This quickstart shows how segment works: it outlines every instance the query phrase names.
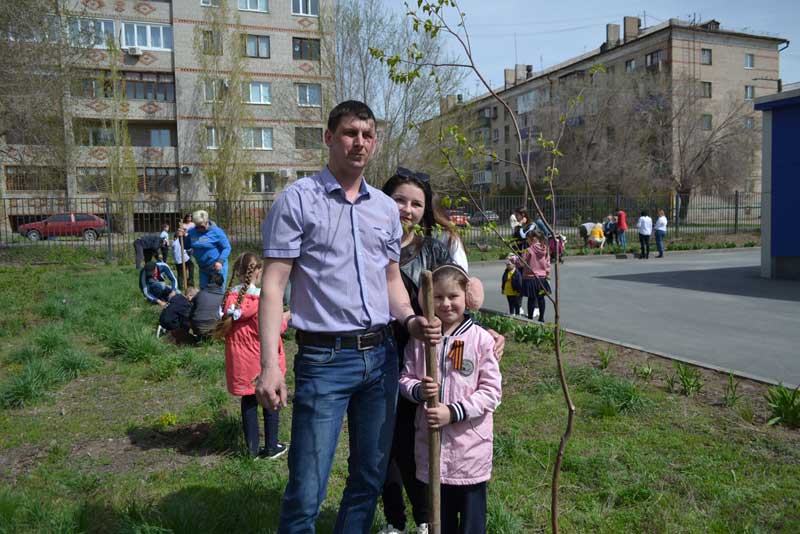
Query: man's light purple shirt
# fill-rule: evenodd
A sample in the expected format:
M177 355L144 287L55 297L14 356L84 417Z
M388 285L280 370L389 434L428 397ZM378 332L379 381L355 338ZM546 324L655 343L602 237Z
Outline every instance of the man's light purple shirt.
M294 259L294 264L290 275L292 327L305 331L335 333L353 332L388 324L390 319L386 269L390 261L399 262L402 232L398 208L392 199L363 180L358 196L352 204L347 200L341 186L326 166L319 174L298 180L286 188L276 199L262 225L263 253L264 258Z

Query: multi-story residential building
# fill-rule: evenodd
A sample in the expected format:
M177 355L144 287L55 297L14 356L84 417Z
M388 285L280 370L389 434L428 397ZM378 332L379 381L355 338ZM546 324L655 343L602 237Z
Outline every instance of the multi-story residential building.
M697 115L703 130L711 130L731 101L740 102L750 115L741 117L746 128L759 129L761 120L746 103L754 98L776 92L780 88L779 57L781 46L789 42L784 39L722 29L717 21L696 24L674 19L643 30L639 17L625 17L621 37L619 24L607 24L607 40L597 49L566 61L540 72L534 72L531 65L517 65L512 69L505 69L505 84L496 90L510 105L522 130L523 142L540 132L543 120L540 111L566 83L590 80L592 66L602 64L608 75L614 76L638 74L645 80L644 73L658 73L666 83L670 104L674 110L687 95L678 93L678 86L686 87L688 80L694 102L693 112ZM468 109L473 136L498 155L499 161L486 161L473 167L473 184L503 189L521 185L522 173L513 162L518 152L518 142L514 133L510 115L488 94L466 102L452 95L441 100L440 118L452 112L464 113ZM746 180L746 190L758 191L760 187L760 152L756 151L753 172ZM671 164L674 170L679 165L677 151L673 149ZM677 143L678 132L672 131L673 140L666 145ZM586 110L587 121L591 115L595 110Z
M65 0L60 18L71 48L81 48L80 35L96 34L73 73L66 100L64 124L71 150L63 169L37 170L35 157L23 165L7 154L31 153L47 148L24 146L24 140L0 139L4 195L8 197L97 198L109 193L104 188L114 148L119 142L109 122L120 110L120 99L138 178L136 198L186 202L214 199L214 186L204 174L224 133L213 121L212 104L228 86L232 68L237 68L246 120L236 126L251 169L244 191L245 198L270 198L283 183L319 170L327 103L333 90L332 55L333 29L326 27L333 0ZM242 43L223 51L222 43L230 43L223 34L237 34ZM212 76L207 70L214 56L235 57L215 64ZM58 179L39 180L41 173L56 172ZM225 17L211 16L225 8ZM116 69L110 68L116 57Z

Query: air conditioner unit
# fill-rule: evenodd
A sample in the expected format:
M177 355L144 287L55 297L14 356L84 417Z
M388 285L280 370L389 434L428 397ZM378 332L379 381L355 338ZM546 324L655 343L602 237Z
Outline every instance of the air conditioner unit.
M189 175L191 174L191 170L190 167L186 166L182 166L180 170L181 174L184 175Z
M139 47L128 47L127 49L127 53L128 55L137 57L143 55L143 50Z

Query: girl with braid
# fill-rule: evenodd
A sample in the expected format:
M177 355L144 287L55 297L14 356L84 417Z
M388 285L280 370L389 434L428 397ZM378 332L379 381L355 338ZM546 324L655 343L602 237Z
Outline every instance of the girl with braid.
M225 364L227 388L232 395L241 397L242 424L246 443L250 453L255 458L276 459L287 451L287 445L278 442L279 411L262 408L264 421L265 447L259 449L260 443L258 423L258 404L255 393L254 380L261 372L260 357L260 346L258 326L258 309L261 290L255 285L261 279L262 263L259 257L252 253L244 253L237 258L233 267L233 274L224 298L222 308L222 318L217 325L214 338L225 340ZM279 360L281 371L285 373L285 355L282 341L279 339ZM287 329L287 312L284 316L281 332ZM234 278L239 280L239 284L231 288Z

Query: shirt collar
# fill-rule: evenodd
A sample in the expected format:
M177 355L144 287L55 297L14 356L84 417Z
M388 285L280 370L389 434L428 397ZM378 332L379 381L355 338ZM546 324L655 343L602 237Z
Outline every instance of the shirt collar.
M332 193L337 190L341 191L342 187L335 177L331 172L327 166L325 166L320 174L321 182L327 193ZM362 175L358 198L365 196L369 196L369 189L365 179Z

